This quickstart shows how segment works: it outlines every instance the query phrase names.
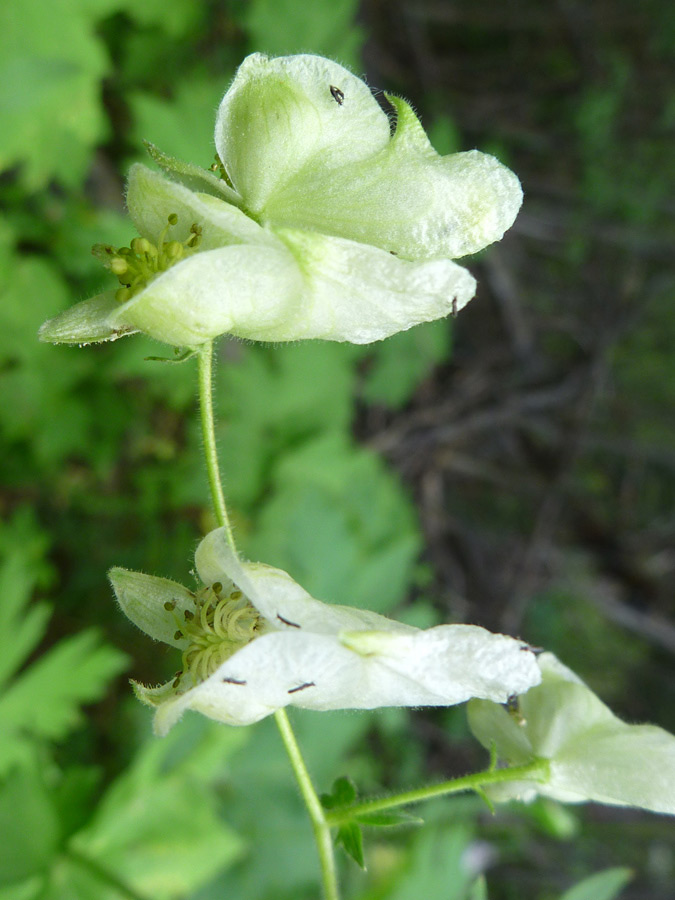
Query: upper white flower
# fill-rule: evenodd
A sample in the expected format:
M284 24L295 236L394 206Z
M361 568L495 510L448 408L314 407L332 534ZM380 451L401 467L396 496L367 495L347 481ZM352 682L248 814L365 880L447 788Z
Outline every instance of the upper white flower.
M289 704L316 710L347 708L368 709L383 706L447 706L480 696L500 703L540 682L540 675L534 654L523 642L470 625L445 625L422 631L367 611L323 603L313 598L284 571L260 564L242 562L228 546L224 528L214 530L203 539L196 552L196 567L204 588L194 593L173 581L116 568L109 575L117 598L126 615L150 636L183 650L183 670L170 682L158 688L136 687L139 698L156 708L155 729L164 735L187 709L194 709L214 719L232 725L250 724Z
M543 681L518 700L518 709L508 710L496 704L475 700L469 704L469 722L475 735L487 749L495 744L500 757L515 765L525 764L536 758L549 759L549 778L545 781L508 782L488 789L494 799L531 799L538 793L566 802L596 801L607 804L640 807L654 811L675 814L675 737L657 726L628 724L622 721L568 668L551 653L544 653L538 659Z
M450 260L475 252L500 239L513 222L523 197L518 178L493 157L474 150L442 157L434 150L411 107L401 98L387 96L395 112L395 129L366 84L337 63L312 55L271 58L255 53L245 59L219 107L215 135L222 177L149 149L168 177L134 164L129 176L127 205L140 237L122 251L100 247L100 251L125 288L104 293L77 305L43 325L40 336L46 341L82 343L112 339L138 330L173 345L193 347L224 333L252 339L282 341L311 338L367 343L463 308L476 291L473 276Z

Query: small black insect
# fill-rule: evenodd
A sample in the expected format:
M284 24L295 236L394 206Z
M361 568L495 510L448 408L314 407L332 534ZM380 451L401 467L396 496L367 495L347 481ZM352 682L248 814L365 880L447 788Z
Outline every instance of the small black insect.
M307 682L298 686L287 691L288 694L293 694L313 686L315 686L315 682Z
M229 677L225 677L221 680L225 683L242 686L247 684L247 682L243 680L239 680Z
M452 304L452 317L456 317L458 313L457 303L457 299L453 297Z
M330 92L333 98L338 104L338 105L342 106L344 102L345 96L343 91L337 87L330 85Z
M300 625L286 619L279 614L277 612L277 617L282 623L287 625L291 627L300 628Z

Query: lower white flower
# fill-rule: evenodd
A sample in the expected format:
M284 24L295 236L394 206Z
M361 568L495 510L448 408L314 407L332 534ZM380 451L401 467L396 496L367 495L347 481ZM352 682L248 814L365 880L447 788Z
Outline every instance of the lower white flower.
M420 630L367 611L316 601L284 571L261 564L242 562L228 546L225 529L215 529L202 540L196 552L196 568L204 587L195 593L172 581L118 568L111 569L110 578L118 601L127 616L150 636L183 650L183 668L171 682L157 688L134 685L139 699L156 708L155 731L164 735L189 708L214 719L232 725L248 725L290 704L313 710L368 709L383 706L448 706L476 697L502 702L540 682L540 674L533 651L523 642L470 625L447 625Z
M537 658L543 678L540 684L508 708L474 699L469 705L469 724L475 736L488 749L495 747L500 758L515 766L524 765L536 759L547 759L549 763L547 779L507 782L488 788L488 794L494 800L519 799L529 801L539 794L570 803L593 801L606 804L640 807L657 812L675 814L675 736L656 726L628 724L622 721L568 668L551 653L544 653Z

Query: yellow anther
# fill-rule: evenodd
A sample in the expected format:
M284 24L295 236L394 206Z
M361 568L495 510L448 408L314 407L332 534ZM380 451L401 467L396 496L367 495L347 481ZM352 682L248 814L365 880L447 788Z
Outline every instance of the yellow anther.
M159 274L196 249L201 239L201 226L196 223L191 224L188 237L182 241L175 240L167 241L167 235L171 227L177 225L179 218L175 212L167 215L167 224L158 236L156 245L144 237L136 237L132 239L129 246L115 249L111 245L97 244L91 249L118 278L121 285L115 295L117 302L124 303L146 288L149 283Z
M110 264L110 268L112 272L116 275L121 275L125 274L128 270L128 263L124 258L120 256L116 256L111 260Z
M182 257L183 253L183 245L177 241L171 241L164 245L164 252L167 258L175 261Z
M149 241L146 238L138 237L131 240L131 248L134 253L141 255L149 252L151 246Z

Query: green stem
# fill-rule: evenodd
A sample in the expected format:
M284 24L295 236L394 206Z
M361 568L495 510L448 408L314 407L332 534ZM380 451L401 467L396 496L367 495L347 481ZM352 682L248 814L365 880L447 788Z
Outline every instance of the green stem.
M318 850L324 888L325 900L339 900L332 841L330 831L322 806L314 788L287 716L285 710L280 709L274 715L311 821ZM214 511L219 525L225 527L230 546L236 552L235 544L224 498L216 447L212 393L212 343L208 342L199 349L199 393L202 431L206 463Z
M236 551L234 539L225 501L220 474L216 445L212 391L212 361L213 351L212 342L207 342L201 346L198 355L199 392L202 432L206 465L215 516L220 526L225 526L228 542L231 548Z
M339 900L339 895L330 827L323 808L314 788L293 732L285 710L280 708L274 715L299 787L310 817L320 860L325 900Z
M133 889L122 881L113 873L96 861L68 847L63 854L74 863L87 870L92 874L100 881L108 885L114 889L127 900L148 900L143 895L139 894Z
M479 789L489 785L522 779L546 781L549 770L549 761L545 759L537 759L525 765L500 769L493 769L465 776L438 784L378 799L368 800L349 806L329 811L326 816L329 827L335 827L352 821L355 816L375 813L426 800L470 790Z

